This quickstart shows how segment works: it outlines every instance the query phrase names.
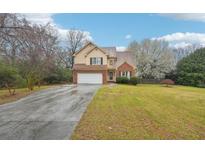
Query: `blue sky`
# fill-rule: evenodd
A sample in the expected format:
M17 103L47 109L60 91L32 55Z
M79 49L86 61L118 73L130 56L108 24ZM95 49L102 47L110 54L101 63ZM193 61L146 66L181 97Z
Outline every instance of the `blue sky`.
M172 45L177 43L185 46L191 43L198 43L205 44L205 14L138 14L106 14L46 14L30 15L31 20L35 16L42 16L41 21L45 22L49 21L58 27L60 31L65 33L68 29L74 28L88 33L89 37L91 37L93 41L101 46L127 46L132 40L136 40L140 41L146 38L154 38L163 39L170 42Z

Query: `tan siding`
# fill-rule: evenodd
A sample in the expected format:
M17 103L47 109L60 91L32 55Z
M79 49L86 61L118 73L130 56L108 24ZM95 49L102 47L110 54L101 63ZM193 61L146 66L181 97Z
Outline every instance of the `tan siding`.
M97 48L95 49L87 55L85 59L86 65L90 65L90 58L93 57L102 57L103 59L103 65L107 65L107 56L101 51L99 51L101 50Z
M89 45L77 54L74 59L74 64L85 64L86 63L85 54L91 50L95 47L95 46L91 44Z
M93 57L102 57L103 59L103 65L107 65L108 61L107 63L107 57L101 50L97 48L92 51L91 50L96 46L92 45L89 45L76 55L74 59L74 64L83 64L90 65L90 58ZM91 51L86 57L85 55L90 51Z
M116 58L109 58L107 64L108 64L108 68L112 69L116 68ZM110 60L114 61L113 62L113 65L110 65Z

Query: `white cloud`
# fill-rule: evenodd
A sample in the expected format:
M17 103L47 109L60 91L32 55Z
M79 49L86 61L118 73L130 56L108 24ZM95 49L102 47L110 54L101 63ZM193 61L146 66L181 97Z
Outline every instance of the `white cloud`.
M187 20L198 21L205 22L205 13L168 13L168 14L166 13L164 14L159 14L162 16L172 17L173 18L183 20Z
M181 42L179 43L172 44L172 47L177 48L185 48L189 46L193 46L192 45L191 43Z
M69 29L62 28L62 26L56 23L55 22L53 18L53 15L55 14L43 13L29 13L27 14L20 14L22 15L29 21L32 23L37 24L45 25L45 24L49 23L57 29L60 35L60 39L63 41L65 41L67 33L68 33ZM90 32L86 31L83 31L86 36L86 40L87 39L91 41L93 40L92 36L91 36Z
M66 29L60 28L59 27L57 28L60 35L61 40L65 41L67 37L67 33L69 32L69 29ZM93 41L93 39L90 33L91 32L86 31L76 30L79 31L83 32L86 37L86 40Z
M191 45L196 45L205 46L205 33L191 33L189 32L183 33L177 32L179 33L175 33L166 35L156 38L151 38L154 40L164 40L168 42L169 42L171 47L179 48L179 47L183 48Z
M54 14L45 13L39 14L41 13L29 13L25 14L22 14L26 19L32 23L45 25L45 24L49 23L54 24L54 21L52 17Z
M125 37L125 39L130 39L132 36L133 35L127 34Z
M126 47L124 46L117 46L116 49L117 51L121 51L122 52L126 50Z

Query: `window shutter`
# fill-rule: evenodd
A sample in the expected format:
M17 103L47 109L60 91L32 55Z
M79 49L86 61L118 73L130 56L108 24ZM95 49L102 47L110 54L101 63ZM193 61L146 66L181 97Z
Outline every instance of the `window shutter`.
M103 58L101 56L101 65L103 65Z
M90 65L92 65L92 58L90 58Z

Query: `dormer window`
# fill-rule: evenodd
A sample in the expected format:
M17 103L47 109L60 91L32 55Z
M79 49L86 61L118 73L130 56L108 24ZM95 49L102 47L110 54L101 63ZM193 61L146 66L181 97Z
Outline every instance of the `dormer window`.
M103 58L101 57L91 57L90 60L90 65L103 65Z
M109 64L113 66L114 64L114 60L112 58L109 62Z

